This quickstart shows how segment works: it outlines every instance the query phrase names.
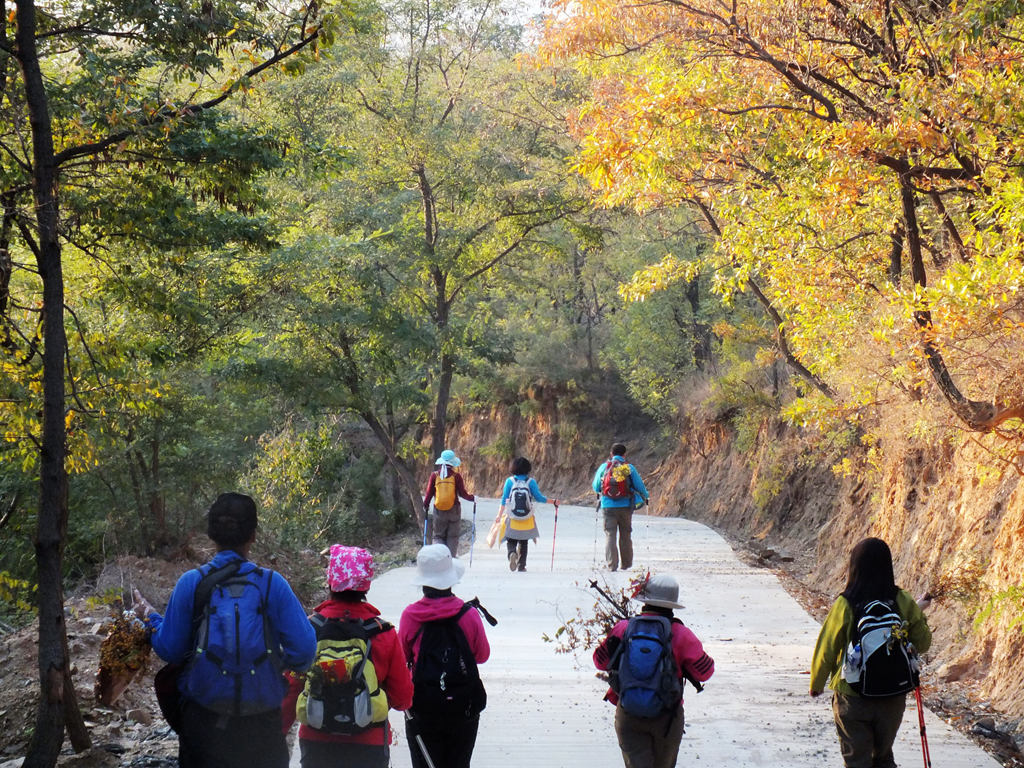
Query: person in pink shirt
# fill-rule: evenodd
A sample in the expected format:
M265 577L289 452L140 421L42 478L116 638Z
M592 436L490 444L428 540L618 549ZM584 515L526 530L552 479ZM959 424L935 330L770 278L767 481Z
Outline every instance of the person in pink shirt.
M331 546L326 572L330 598L318 605L313 616L313 626L317 628L317 618L359 621L371 633L369 657L380 690L375 695L384 697L378 709L382 722L372 722L364 730L348 734L332 733L302 722L298 732L302 768L327 768L342 764L350 768L388 768L390 756L391 729L386 718L388 709L405 710L412 704L413 684L395 628L381 618L380 611L365 599L375 570L372 554L363 548L335 544ZM307 674L290 674L289 689L282 707L283 729L287 732L297 717L297 705L306 685Z
M422 587L423 597L405 608L400 618L398 634L402 650L413 673L414 697L405 721L413 768L427 768L431 763L437 768L469 768L479 725L479 713L486 705L486 695L475 666L488 661L490 649L481 618L473 603L466 603L452 593L452 587L460 581L465 571L465 564L454 558L445 544L431 544L420 549L417 558L417 573L413 583ZM418 670L423 640L430 632L430 642L443 635L452 637L468 671L467 700L460 699L456 710L430 697L439 695L436 681L425 679L426 669Z
M714 661L705 651L695 634L673 615L673 608L684 608L678 601L678 582L670 575L654 575L649 578L634 599L643 602L639 617L662 617L669 622L671 633L671 649L679 685L672 697L678 701L665 702L660 712L651 716L639 716L626 711L620 700L621 687L614 686L607 691L605 699L616 706L614 725L626 768L671 768L675 767L685 723L682 695L683 679L704 683L714 672ZM613 683L620 678L618 663L625 649L624 638L634 618L620 620L593 653L594 664L599 670L611 672Z

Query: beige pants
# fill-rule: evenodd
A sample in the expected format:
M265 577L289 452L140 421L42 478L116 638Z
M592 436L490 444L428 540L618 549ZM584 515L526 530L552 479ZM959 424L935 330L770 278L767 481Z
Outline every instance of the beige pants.
M605 560L608 568L614 570L620 567L624 570L631 568L633 559L633 549L631 539L631 528L632 510L626 506L621 508L603 508L604 520L604 528L606 535Z
M615 718L615 729L626 768L674 768L677 758L685 723L683 710L681 706L655 718L642 718L633 716L625 712L620 705L616 707Z
M906 703L906 695L877 698L869 698L834 693L833 698L833 711L841 752L846 768L897 768L892 748L904 714Z
M457 557L459 544L461 525L461 516L457 510L453 515L451 510L440 512L435 509L432 521L432 544L446 544L453 557Z

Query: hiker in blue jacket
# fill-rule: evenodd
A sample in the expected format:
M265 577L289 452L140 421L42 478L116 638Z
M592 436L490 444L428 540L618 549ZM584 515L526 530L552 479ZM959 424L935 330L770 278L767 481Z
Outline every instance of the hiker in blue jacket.
M599 506L603 512L606 537L605 559L608 570L615 571L620 565L623 570L631 568L633 559L633 550L631 538L633 511L649 501L649 494L637 470L625 460L626 446L620 443L612 445L610 458L600 466L594 476L592 484L593 490L599 494Z
M536 480L529 476L533 466L530 461L524 457L516 457L510 465L511 476L504 483L498 515L505 514L506 518L503 539L506 543L510 571L525 572L529 545L529 541L539 539L539 533L533 508L533 501L547 503L548 499L541 493ZM552 500L556 505L558 500Z
M134 591L134 611L150 627L153 650L170 665L182 665L176 682L180 697L169 718L179 735L179 765L183 768L287 768L290 758L281 725L281 706L287 687L282 670L306 671L316 652L316 634L292 588L280 574L261 568L247 559L257 528L257 508L252 498L234 492L220 495L208 511L207 532L219 550L209 564L182 574L175 586L163 616L138 592ZM202 609L224 599L224 594L239 596L235 604L245 615L234 613L230 622L219 621L214 613ZM233 653L219 653L232 626L241 628L237 637L243 645L259 644L250 663L232 639ZM208 601L195 606L196 591L210 573L218 574L207 580ZM205 637L197 640L196 630Z

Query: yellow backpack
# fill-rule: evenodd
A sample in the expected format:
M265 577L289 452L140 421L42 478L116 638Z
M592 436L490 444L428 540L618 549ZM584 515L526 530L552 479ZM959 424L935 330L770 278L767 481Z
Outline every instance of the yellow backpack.
M452 509L456 502L456 483L454 471L449 468L448 473L444 478L438 475L435 481L435 487L434 508L440 511L446 511Z
M366 620L329 618L315 612L310 620L316 630L317 650L313 664L305 676L305 685L296 702L296 716L299 722L324 732L335 734L356 734L387 721L389 706L385 691L380 687L374 666L370 658L373 636L392 628L391 624L375 618Z

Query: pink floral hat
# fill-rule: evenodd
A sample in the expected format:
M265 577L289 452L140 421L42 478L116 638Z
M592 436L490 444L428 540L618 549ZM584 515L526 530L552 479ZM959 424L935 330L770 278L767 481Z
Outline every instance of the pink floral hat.
M326 573L329 589L334 592L341 592L349 590L368 591L374 573L373 556L363 548L333 544L330 549L330 554Z

